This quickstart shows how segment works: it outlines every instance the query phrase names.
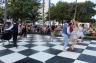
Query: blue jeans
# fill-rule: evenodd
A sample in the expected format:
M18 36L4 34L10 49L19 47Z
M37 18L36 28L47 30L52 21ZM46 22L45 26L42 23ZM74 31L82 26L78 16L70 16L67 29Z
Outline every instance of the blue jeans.
M66 48L68 46L69 38L67 34L63 34L64 38L64 48Z

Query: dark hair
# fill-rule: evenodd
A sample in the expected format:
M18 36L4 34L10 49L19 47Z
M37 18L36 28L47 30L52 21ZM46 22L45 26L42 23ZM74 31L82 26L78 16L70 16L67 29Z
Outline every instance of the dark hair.
M70 20L65 20L64 23L70 23Z
M84 24L80 25L83 27L84 27Z
M71 23L69 23L69 26L73 24Z
M65 21L68 23L70 23L70 20Z

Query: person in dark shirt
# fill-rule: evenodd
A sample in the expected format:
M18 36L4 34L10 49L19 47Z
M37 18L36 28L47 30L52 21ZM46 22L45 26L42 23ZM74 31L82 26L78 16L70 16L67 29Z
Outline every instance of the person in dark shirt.
M13 43L14 47L18 48L17 47L17 42L18 30L18 23L15 23L12 29L13 35Z
M26 38L27 38L27 25L23 25L22 34L23 37Z
M53 40L55 37L55 27L56 29L55 25L52 25L51 28L51 37L52 37L51 41L53 42Z

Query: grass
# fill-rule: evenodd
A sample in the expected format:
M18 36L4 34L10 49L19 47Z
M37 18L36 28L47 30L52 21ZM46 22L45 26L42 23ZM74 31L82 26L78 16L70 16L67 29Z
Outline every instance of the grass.
M89 40L96 40L96 36L85 36L84 39Z

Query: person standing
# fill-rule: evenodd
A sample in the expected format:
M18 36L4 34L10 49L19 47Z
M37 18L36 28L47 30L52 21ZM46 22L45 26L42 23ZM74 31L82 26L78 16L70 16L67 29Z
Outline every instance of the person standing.
M15 23L12 30L13 34L13 43L14 47L18 48L17 47L17 42L18 30L18 23Z
M22 30L22 34L21 35L25 38L27 38L27 26L28 25L24 24Z
M51 38L52 36L51 40L53 43L55 36L55 30L56 26L54 25L52 25L51 28Z
M70 48L73 52L74 51L76 43L77 43L78 37L78 24L73 24L75 25L71 25L71 29L73 29L73 31L71 31L70 36L70 41L71 43Z
M83 31L84 32L83 26L84 25L80 24L78 29L80 30L78 32L79 42L83 42L84 35Z
M9 41L12 37L12 31L11 31L13 27L12 21L11 20L7 20L4 24L4 26L2 28L2 32L1 41L2 39L3 45L4 47L4 42L3 41L5 40L9 40L8 41L10 45L10 41Z
M67 30L68 26L68 22L66 22L63 27L63 31L64 41L64 51L66 51L68 46L69 39L68 28Z

